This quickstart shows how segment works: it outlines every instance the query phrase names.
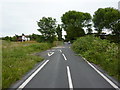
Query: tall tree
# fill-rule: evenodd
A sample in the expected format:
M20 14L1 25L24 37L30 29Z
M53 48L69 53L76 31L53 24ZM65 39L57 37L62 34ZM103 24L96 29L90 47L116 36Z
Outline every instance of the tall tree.
M62 39L62 30L61 25L58 24L57 29L56 27L56 31L58 38L58 40L61 41Z
M79 12L75 11L69 11L64 14L63 15L61 18L63 23L63 27L67 34L66 38L67 36L67 40L74 40L79 37L82 36L86 35L85 34L83 27L87 27L85 26L90 23L91 19L91 15L88 13Z
M113 28L112 27L112 24L111 23L115 22L120 19L120 13L117 9L111 8L100 8L94 13L93 18L94 27L96 28L96 32L97 30L99 35L100 34L104 28L109 29Z
M92 32L92 24L87 24L89 25L86 25L88 33L86 34L91 34Z
M113 29L112 33L115 35L115 39L113 41L117 43L120 43L120 19L110 24L111 26L112 31Z
M52 42L53 42L55 38L55 34L56 30L55 32L56 28L56 19L54 19L50 17L46 18L47 17L43 17L43 18L38 21L40 22L37 22L37 23L40 28L39 30L38 28L39 33L40 31L43 36L45 40L45 41Z

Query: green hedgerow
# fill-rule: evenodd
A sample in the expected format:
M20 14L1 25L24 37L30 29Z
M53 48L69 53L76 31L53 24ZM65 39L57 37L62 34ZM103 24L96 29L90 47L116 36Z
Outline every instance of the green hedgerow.
M95 37L91 35L92 36L87 36L79 38L73 43L72 48L75 52L81 55L91 62L96 63L94 64L99 64L102 68L108 72L108 74L112 75L113 76L119 80L120 80L120 71L118 67L119 65L120 67L120 63L118 63L118 45L114 44L116 43L111 43L107 40L103 40L97 37Z

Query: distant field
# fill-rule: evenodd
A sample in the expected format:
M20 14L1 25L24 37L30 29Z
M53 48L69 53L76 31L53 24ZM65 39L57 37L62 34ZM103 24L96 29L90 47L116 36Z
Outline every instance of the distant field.
M40 51L46 50L52 47L52 45L47 43L38 43L33 41L31 42L32 41L26 42L14 42L2 41L2 88L9 88L11 84L15 83L18 80L27 72L31 69L32 69L35 64L43 60L43 58L33 55L33 53L38 52L42 52Z

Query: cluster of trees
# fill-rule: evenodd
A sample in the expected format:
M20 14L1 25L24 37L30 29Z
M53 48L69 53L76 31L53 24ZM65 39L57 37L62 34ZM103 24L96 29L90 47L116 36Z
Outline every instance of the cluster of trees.
M40 29L37 30L40 31L45 41L49 41L52 42L57 39L57 40L63 40L62 37L62 30L63 28L65 32L66 30L67 36L66 34L65 39L68 41L72 41L77 39L77 38L85 35L85 29L84 31L85 27L88 33L86 34L91 34L93 30L92 29L92 25L94 26L98 36L101 34L104 29L106 29L110 31L111 29L113 36L114 34L115 40L115 41L120 42L119 40L120 36L120 11L116 10L118 9L110 8L99 8L94 14L92 19L92 17L89 13L85 13L77 11L69 11L62 15L61 20L63 24L59 25L56 25L56 19L54 19L50 17L46 18L47 17L44 17L37 22L37 23L40 28ZM56 33L58 37L59 38L56 38Z
M42 38L43 37L45 41L53 42L55 40L59 40L59 41L63 40L62 35L62 30L63 28L66 32L67 33L66 38L67 41L71 41L76 39L77 38L81 36L84 36L85 34L84 29L82 28L87 27L90 32L91 28L91 23L90 25L91 19L91 15L88 13L79 12L75 11L70 11L68 12L67 12L61 17L63 24L59 25L61 24L56 25L56 19L49 17L45 18L47 17L44 17L37 22L37 23L39 27L38 31L42 34ZM57 39L56 37L57 34Z
M79 12L75 11L69 11L64 14L63 15L61 18L63 23L63 25L62 25L67 34L66 37L67 40L71 41L76 39L77 38L85 35L85 32L83 28L88 27L86 28L90 28L91 24L90 25L91 19L91 15L88 13Z
M40 19L37 23L37 24L39 27L38 31L43 35L38 35L34 34L30 35L31 40L35 40L41 42L45 41L50 42L54 42L52 41L59 40L59 41L63 40L62 35L62 30L66 31L66 33L65 40L69 41L73 41L77 39L79 37L81 37L85 35L85 30L83 29L86 29L88 33L86 34L92 34L93 30L92 31L92 26L94 26L96 31L97 31L97 36L99 36L105 28L106 29L109 31L112 31L112 35L109 35L113 37L108 38L116 42L120 42L120 11L116 9L112 8L100 8L94 13L93 18L89 13L85 13L77 11L69 11L64 13L61 18L62 24L56 24L56 19L55 19L51 17L44 17ZM4 39L12 41L15 41L17 36L12 37L8 37L8 36L4 38Z
M41 35L36 34L32 33L34 34L30 35L29 34L30 40L39 42L43 42L44 40L43 36Z
M3 40L12 41L17 41L17 36L16 35L12 37L8 36L0 38Z
M102 34L101 33L103 29L111 30L113 35L114 35L114 37L110 39L114 39L114 42L120 42L120 11L116 9L112 8L99 8L95 13L93 16L93 20L94 26L96 29L97 32L98 30L98 34Z
M44 40L44 38L40 35L32 33L34 34L30 35L26 35L30 38L30 40L38 41L39 42L43 42ZM19 41L19 35L14 34L16 35L14 36L8 36L0 38L3 40L12 41L14 42ZM24 34L23 33L23 35L24 35Z

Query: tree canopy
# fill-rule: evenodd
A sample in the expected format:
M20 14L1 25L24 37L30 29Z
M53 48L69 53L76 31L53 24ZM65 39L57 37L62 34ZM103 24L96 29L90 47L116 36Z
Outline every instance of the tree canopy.
M101 30L105 28L107 29L111 29L112 27L112 23L113 23L120 19L120 13L117 9L111 8L100 8L94 13L93 18L93 20L94 26L98 32L99 34L103 31Z
M58 38L58 40L61 41L62 39L62 29L60 24L59 23L56 29L56 31Z
M43 36L45 41L53 42L55 38L55 34L56 30L55 32L56 26L56 19L54 19L50 17L46 18L47 17L43 17L43 18L38 21L40 22L37 22L37 23L40 28L39 30L38 28L39 33L40 31Z
M63 15L61 18L61 19L63 23L62 27L63 27L67 34L66 38L69 40L74 40L79 37L86 35L85 34L83 27L88 27L86 26L90 23L91 19L91 15L88 13L79 12L75 11L69 11L64 14Z

